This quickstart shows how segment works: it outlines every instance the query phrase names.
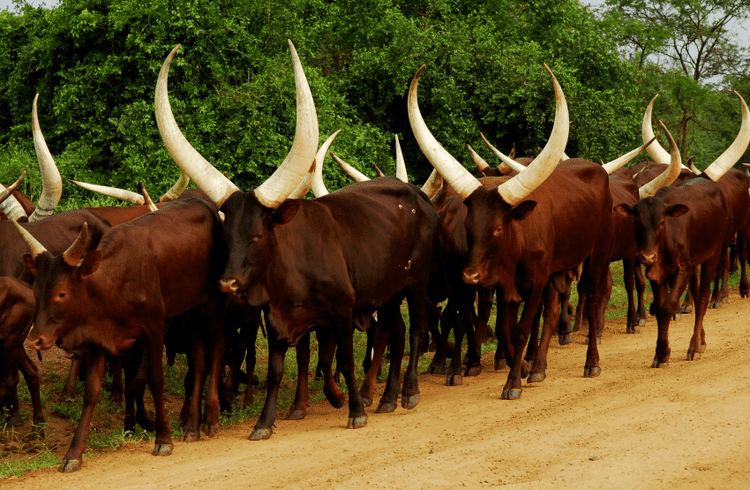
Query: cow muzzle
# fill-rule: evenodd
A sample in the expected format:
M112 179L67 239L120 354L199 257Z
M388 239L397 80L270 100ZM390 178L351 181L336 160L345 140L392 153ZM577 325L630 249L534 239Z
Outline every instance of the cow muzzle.
M40 351L49 349L56 344L57 340L55 337L47 335L39 335L31 333L27 336L27 341L33 349Z
M239 290L239 286L236 279L230 279L226 280L222 279L219 283L221 291L225 293L235 293Z
M650 265L654 263L656 261L657 255L655 252L650 254L645 253L640 251L639 255L639 259L643 265Z
M478 285L480 282L480 274L476 271L464 270L463 275L463 279L466 283L474 285Z

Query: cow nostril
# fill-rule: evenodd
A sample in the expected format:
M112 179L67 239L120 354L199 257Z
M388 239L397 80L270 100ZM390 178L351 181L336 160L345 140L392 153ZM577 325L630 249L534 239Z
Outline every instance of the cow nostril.
M230 280L220 280L219 283L221 291L227 293L235 293L238 289L237 282L234 278Z

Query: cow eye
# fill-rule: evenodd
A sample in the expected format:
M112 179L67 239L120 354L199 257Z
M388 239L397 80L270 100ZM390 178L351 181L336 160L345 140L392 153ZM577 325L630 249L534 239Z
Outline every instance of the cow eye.
M67 293L63 292L58 294L59 298L63 298L67 295L65 294Z
M497 227L494 232L494 236L498 236L500 235L502 231L502 227Z

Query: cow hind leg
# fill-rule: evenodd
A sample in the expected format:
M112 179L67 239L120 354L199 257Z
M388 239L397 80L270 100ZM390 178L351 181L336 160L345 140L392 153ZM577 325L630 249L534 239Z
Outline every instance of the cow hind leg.
M21 349L21 354L19 368L23 375L30 393L33 411L33 421L34 429L33 434L42 438L45 436L44 431L45 419L43 413L40 392L40 384L37 367L29 357L24 349Z
M401 361L403 357L405 348L405 326L400 311L400 306L397 301L393 300L379 309L379 328L387 331L387 334L382 338L387 338L390 349L390 356L389 371L384 391L375 413L389 413L395 411L398 403L398 397L401 381ZM412 354L416 356L420 349L412 349Z

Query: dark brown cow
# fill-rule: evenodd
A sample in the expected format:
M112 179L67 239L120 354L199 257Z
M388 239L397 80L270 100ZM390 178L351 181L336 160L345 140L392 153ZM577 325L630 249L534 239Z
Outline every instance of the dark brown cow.
M36 366L26 353L23 344L32 326L36 305L31 287L22 281L8 277L0 277L0 407L8 408L10 417L8 422L11 427L20 425L19 410L19 402L17 393L18 369L23 374L31 396L33 411L33 424L39 434L43 436L43 425L45 421L43 414L39 389L40 385Z
M437 239L437 216L426 196L416 188L391 177L355 184L316 200L286 200L312 166L318 144L317 118L311 94L298 58L291 43L297 91L297 130L294 143L285 162L263 185L251 192L242 192L196 152L182 136L169 106L167 80L169 66L177 48L169 55L162 69L156 91L156 115L162 137L176 163L201 188L205 190L225 215L224 232L228 243L229 257L221 283L222 289L246 300L249 304L268 308L269 362L268 393L262 414L251 436L254 441L271 437L285 351L316 326L327 378L332 377L332 346L336 347L337 365L346 379L349 395L349 427L356 428L366 425L367 418L362 400L355 386L352 338L354 319L372 313L398 295L405 294L409 303L411 323L411 345L420 345L425 325L425 295L433 248ZM419 355L412 355L404 380L401 405L407 409L416 406L419 396L416 367ZM397 401L399 378L392 368L384 397L390 398L394 408ZM343 393L337 390L325 394L335 407L343 404ZM403 350L391 353L395 366L399 366Z
M80 352L85 348L88 361L88 372L82 417L70 447L63 460L60 471L71 472L80 468L88 436L88 427L100 393L106 353L121 356L138 341L142 341L147 360L148 382L156 408L156 428L155 455L171 455L173 445L163 399L162 356L165 320L185 312L199 304L208 303L211 332L221 332L216 319L224 303L215 285L224 259L221 236L221 223L214 208L199 198L171 202L158 211L111 229L103 236L96 249L84 253L84 246L89 241L85 232L61 255L53 256L41 246L29 243L32 254L24 257L29 268L37 277L33 288L38 306L34 329L28 340L38 350L58 346L69 352ZM209 397L217 391L215 386L209 389ZM212 384L218 384L218 376L212 376ZM218 420L207 420L207 424L218 424Z
M521 397L522 360L532 321L542 303L543 295L545 302L545 335L531 371L531 381L545 379L547 330L557 323L558 295L544 292L552 274L565 273L585 260L582 279L586 285L590 339L584 376L598 376L600 372L596 340L599 300L599 284L606 276L608 261L605 250L611 237L610 213L612 200L609 190L607 173L600 165L583 161L576 161L559 166L568 132L567 106L561 89L552 75L557 102L557 110L552 135L544 150L530 166L517 176L495 188L487 189L465 170L431 135L420 115L416 95L418 78L423 66L412 81L409 96L409 114L411 126L422 150L433 165L462 197L468 208L466 226L470 257L464 271L464 281L487 287L498 287L498 314L503 316L503 339L507 358L513 360L510 374L501 396L507 400ZM521 301L526 301L522 317L516 328L511 329L513 322L511 318ZM566 235L560 230L576 230Z

